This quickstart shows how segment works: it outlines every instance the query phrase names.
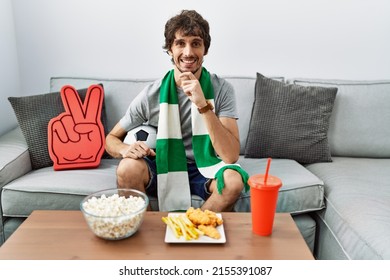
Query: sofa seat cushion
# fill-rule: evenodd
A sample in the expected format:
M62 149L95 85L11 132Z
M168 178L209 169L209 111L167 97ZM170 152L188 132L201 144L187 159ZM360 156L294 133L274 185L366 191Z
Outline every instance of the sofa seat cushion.
M314 251L315 246L316 228L316 224L315 220L310 216L312 215L307 213L305 214L292 215L292 217L303 237L311 252L313 253Z
M34 170L4 186L2 194L2 203L4 216L19 217L27 217L34 210L40 209L43 210L49 210L53 209L58 210L80 210L79 205L82 199L87 195L93 192L105 189L116 187L116 169L118 161L114 159L103 159L99 167L95 169L53 171L53 167L48 167Z
M324 196L323 181L309 171L303 166L294 160L284 159L273 159L269 171L271 174L280 178L283 184L279 191L277 208L276 212L286 212L295 214L315 211L324 208ZM267 159L261 159L245 158L244 156L240 156L239 164L247 171L249 175L253 175L265 172L266 169ZM250 192L244 193L235 205L235 211L250 211Z
M2 203L4 216L11 217L27 217L33 210L79 210L81 200L88 194L105 189L116 187L116 169L119 162L117 159L102 159L100 166L95 169L85 169L73 170L53 171L53 167L42 168L38 170L34 170L4 186L2 194ZM192 195L192 207L199 207L205 202L198 196ZM158 202L156 197L150 197L150 202L152 209L158 211Z
M385 233L390 233L390 159L350 158L338 157L334 157L332 163L319 163L308 165L307 168L315 174L323 179L325 184L325 196L326 210L320 213L322 224L327 226L334 236L347 258L352 259L390 259L390 235Z
M116 169L118 161L114 159L103 159L100 166L96 169L70 170L55 172L51 167L34 170L4 186L2 194L3 215L11 217L27 217L33 210L40 209L45 210L60 209L78 210L82 198L93 192L109 188L116 187ZM271 163L270 173L281 178L283 183L278 200L277 212L304 213L324 208L322 181L312 174L301 165L293 160L275 159ZM247 159L241 156L240 163L250 175L265 171L266 159ZM241 212L250 212L250 192L244 192L236 204L234 210ZM203 202L200 198L193 197L193 205L198 208ZM151 198L152 205L156 204L155 199Z

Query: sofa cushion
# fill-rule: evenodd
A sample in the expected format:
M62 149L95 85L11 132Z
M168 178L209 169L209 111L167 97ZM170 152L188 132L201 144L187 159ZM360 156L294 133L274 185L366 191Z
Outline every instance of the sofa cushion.
M102 159L100 166L95 169L64 170L59 172L54 172L51 167L41 168L33 171L11 182L3 187L2 198L3 215L13 217L27 217L34 210L79 210L81 200L88 194L101 190L116 187L116 169L118 162L116 159Z
M309 170L324 180L326 209L318 213L318 218L321 219L321 224L328 228L327 232L331 233L339 246L337 252L343 252L347 259L390 259L390 234L390 210L390 159L333 157L333 163L321 163L311 164L307 166ZM328 247L321 251L321 258L333 258L335 249L330 252ZM321 228L321 235L325 232ZM328 255L323 251L329 251Z
M3 215L11 217L27 217L33 210L68 209L78 210L82 198L91 193L99 190L116 187L116 168L119 160L113 159L103 159L100 166L96 169L66 170L59 172L53 172L52 168L48 167L35 170L9 183L3 188L2 197ZM271 164L270 173L281 178L283 183L278 200L277 212L301 213L310 212L324 207L322 181L308 171L302 166L293 160L274 159ZM242 155L239 162L251 175L265 170L266 159L245 159ZM250 192L244 192L235 206L234 211L250 212ZM204 201L193 196L192 203L195 207L199 207ZM156 199L151 197L151 205L156 209Z
M255 95L255 88L256 76L250 77L242 77L226 76L225 79L234 87L235 91L237 106L238 115L239 117L237 121L239 127L240 133L240 154L244 155L245 151L245 147L247 140L247 138L251 116L251 110L247 107L253 104ZM279 81L284 83L284 77L272 76L271 79Z
M297 226L305 240L308 246L312 253L314 252L315 243L316 239L316 230L317 226L315 221L311 216L311 214L300 214L298 215L292 215L292 217Z
M13 108L19 124L28 146L32 168L35 169L52 166L53 163L49 155L48 146L48 124L51 119L58 116L60 114L65 110L61 99L60 92L53 92L45 94L17 97L10 97L8 98ZM106 129L106 116L104 102L103 105L101 117L103 125ZM86 95L87 89L82 89L78 91L82 101L84 101Z
M80 203L85 196L94 192L110 188L116 187L116 170L119 160L117 159L102 159L101 163L97 169L64 170L60 172L54 172L52 168L48 167L34 170L4 186L2 193L2 206L4 210L3 215L7 217L27 217L34 210L80 210ZM204 203L203 199L193 194L192 199L192 206L199 207ZM153 210L158 210L158 202L156 198L150 196L150 203Z
M277 212L285 212L297 214L310 212L325 208L324 199L323 181L313 174L300 164L293 160L285 159L273 159L269 172L273 175L281 179L283 184L279 191L277 207ZM266 169L267 159L261 159L245 158L244 156L240 156L238 163L247 171L250 176L255 174L264 173ZM248 192L243 192L235 206L235 211L243 211L250 212L250 191Z
M367 157L386 158L390 157L390 147L389 143L390 135L390 115L389 111L390 97L390 80L364 81L330 80L308 79L292 79L287 82L294 84L308 86L338 87L338 91L334 106L333 112L331 117L328 135L329 142L332 156L351 157Z
M290 85L267 78L258 73L256 82L255 97L245 152L245 156L249 158L263 158L267 157L278 158L292 159L302 163L327 162L331 161L331 156L327 136L330 118L337 91L337 88L316 87L308 87L297 85Z

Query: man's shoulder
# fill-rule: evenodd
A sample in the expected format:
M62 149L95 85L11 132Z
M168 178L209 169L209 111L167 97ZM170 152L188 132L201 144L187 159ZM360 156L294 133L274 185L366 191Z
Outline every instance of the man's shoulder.
M150 82L147 86L147 87L152 89L155 88L159 88L161 87L162 79L164 78L159 78L157 79L156 79Z
M143 90L145 94L149 95L153 95L154 94L159 93L160 87L161 89L162 78L158 78L160 79L156 79L147 84Z
M213 85L215 89L224 89L233 90L233 88L232 84L223 77L220 76L214 73L210 73L210 77Z
M215 73L210 73L210 77L212 81L213 81L217 82L222 83L227 81L222 77Z

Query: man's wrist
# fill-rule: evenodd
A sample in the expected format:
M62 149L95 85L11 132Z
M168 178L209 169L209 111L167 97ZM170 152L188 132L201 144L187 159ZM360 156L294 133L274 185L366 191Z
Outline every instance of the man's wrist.
M208 101L206 101L206 105L205 105L202 107L198 107L198 110L200 114L201 114L205 113L210 110L211 112L214 108L213 105Z

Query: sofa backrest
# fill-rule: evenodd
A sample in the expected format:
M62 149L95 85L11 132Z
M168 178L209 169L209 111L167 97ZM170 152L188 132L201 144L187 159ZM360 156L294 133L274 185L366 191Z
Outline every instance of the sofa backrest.
M238 114L239 118L237 122L238 122L240 137L240 154L244 154L247 136L249 129L252 107L254 100L254 93L256 78L254 77L223 77L230 83L231 83L235 90L237 105Z
M328 137L332 156L361 157L388 158L390 155L390 80L362 81L328 80L310 79L290 79L286 82L306 86L338 87L338 90L330 122Z
M287 83L309 86L337 87L338 91L333 110L328 135L332 156L363 157L390 157L390 80L374 81L355 81L335 80L299 79L288 79ZM85 88L92 84L100 83L104 84L108 130L112 128L125 112L130 102L144 87L156 79L131 79L127 80L72 77L52 77L50 83L51 92L60 90L63 85L70 84L77 88ZM227 76L223 77L235 87L239 118L238 122L240 133L241 155L244 153L254 99L254 92L256 79L255 74L253 77ZM284 77L273 77L273 79L284 81Z
M252 107L254 102L255 91L256 75L252 77L236 76L223 76L234 88L236 97L238 114L239 118L238 123L240 135L240 154L245 154L245 149L246 141L249 129L252 111ZM284 77L269 77L279 81L284 82Z
M52 77L50 81L50 91L53 92L59 91L65 85L71 85L78 89L85 88L92 84L101 83L103 84L105 92L105 103L107 115L107 120L108 130L111 130L112 128L123 115L130 103L134 98L146 85L155 80L156 79L127 79L129 80L113 79L85 78L81 77ZM254 93L256 78L255 74L253 77L233 76L223 76L227 81L232 84L235 90L239 117L238 122L240 133L241 154L244 154L247 136L250 122L252 107L254 100ZM272 78L280 81L284 81L284 77L272 77Z
M60 91L64 85L71 85L77 89L85 88L93 84L102 83L105 91L105 101L107 120L108 131L110 131L113 127L125 113L130 103L141 90L155 79L144 79L146 80L136 79L123 80L115 79L108 79L73 77L52 77L50 80L50 92Z

